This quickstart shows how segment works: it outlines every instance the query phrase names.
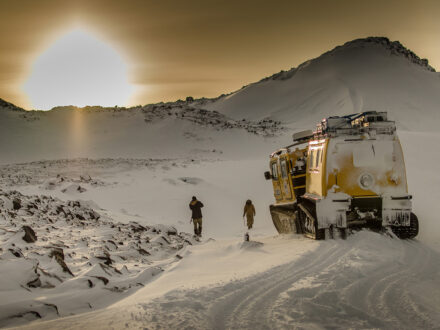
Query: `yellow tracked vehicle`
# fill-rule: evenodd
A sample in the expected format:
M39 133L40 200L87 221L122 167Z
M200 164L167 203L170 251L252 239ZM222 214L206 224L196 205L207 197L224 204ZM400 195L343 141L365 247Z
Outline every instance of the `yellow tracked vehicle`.
M279 233L301 233L313 239L331 238L337 235L345 237L347 229L367 227L380 230L390 228L398 238L413 238L418 234L419 226L417 217L412 211L412 196L408 194L406 174L403 153L396 131L395 122L387 120L387 112L370 111L362 113L323 119L315 131L304 131L293 135L293 144L278 150L270 155L270 171L265 172L266 179L272 181L275 199L275 203L269 206L274 225Z

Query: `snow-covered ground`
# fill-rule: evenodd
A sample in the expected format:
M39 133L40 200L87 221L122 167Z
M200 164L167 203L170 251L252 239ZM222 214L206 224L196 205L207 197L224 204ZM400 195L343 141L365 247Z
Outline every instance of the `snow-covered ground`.
M367 231L350 236L345 242L341 240L318 242L296 236L277 236L273 228L267 206L273 198L270 183L264 180L262 173L267 165L267 158L224 161L200 160L194 162L183 160L103 160L95 161L80 159L68 162L45 162L22 165L15 175L29 173L32 169L39 173L41 183L18 185L13 187L28 195L43 193L65 200L74 199L91 200L100 207L96 210L104 216L123 223L135 220L144 226L161 223L174 226L180 231L192 232L187 204L194 193L204 202L204 241L172 254L172 260L162 260L165 271L146 281L145 286L128 292L104 295L106 303L96 304L97 307L111 306L94 312L45 322L37 321L31 324L31 328L122 328L127 326L131 328L270 328L314 327L395 328L436 328L440 308L439 300L440 274L439 204L434 201L439 193L425 191L440 181L431 165L440 159L435 152L427 153L419 147L423 144L431 151L440 141L440 134L409 132L400 132L406 159L410 191L414 196L414 208L421 222L420 234L415 241L403 241ZM253 199L257 209L256 225L249 243L243 243L242 207L247 198ZM49 188L47 182L56 181L56 174L60 174L65 181ZM87 191L62 191L73 184L83 187ZM80 178L85 172L91 176L91 183L81 182ZM84 284L82 301L92 300ZM45 301L57 301L45 293ZM46 318L57 317L56 313L47 313ZM72 305L81 298L71 298ZM78 282L70 279L72 288ZM94 302L99 294L93 292Z
M128 109L57 109L48 113L19 111L8 106L0 110L0 325L35 329L126 328L142 329L177 328L216 329L358 328L438 329L440 310L440 202L438 165L440 161L437 98L439 94L438 75L423 62L395 46L368 41L339 48L294 70L279 74L224 97ZM291 142L290 133L296 129L311 129L321 117L370 109L391 111L390 118L396 120L405 158L409 188L420 223L420 234L415 240L405 241L367 231L356 232L345 240L312 241L301 236L279 236L274 230L267 207L273 200L272 186L262 175L268 168L268 156L274 150ZM188 203L194 194L204 203L203 239L199 242L192 237ZM243 205L248 198L255 203L257 215L250 242L243 242ZM22 239L24 223L33 228L37 235L37 242L27 243ZM361 68L353 74L356 63L363 63Z
M439 255L423 243L416 241L401 241L369 232L361 232L343 241L310 242L297 237L262 240L263 246L259 247L255 241L252 245L209 243L194 249L194 253L156 281L151 287L144 288L128 299L103 311L32 325L36 329L58 328L77 329L82 327L116 329L127 328L134 329L179 328L202 329L300 329L351 328L374 329L378 328L397 329L434 329L438 327L439 317ZM246 268L259 271L257 275L240 278L241 272ZM267 259L284 259L282 264L268 266ZM264 266L254 268L254 264L261 260ZM233 272L228 269L232 264L237 269ZM289 253L289 259L285 259L286 249Z

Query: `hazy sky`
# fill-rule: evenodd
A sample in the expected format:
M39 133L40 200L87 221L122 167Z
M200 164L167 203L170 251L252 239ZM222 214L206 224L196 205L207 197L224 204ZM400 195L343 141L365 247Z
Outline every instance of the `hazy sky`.
M287 70L334 47L352 39L370 36L386 36L393 40L398 40L422 58L428 58L434 68L440 68L440 21L439 17L440 1L354 1L239 1L201 1L83 0L0 0L0 97L28 109L33 107L23 88L39 56L57 40L74 29L80 28L113 48L123 59L128 69L128 82L137 87L127 105L133 105L176 100L190 95L194 97L213 97L236 90L245 85L282 70Z

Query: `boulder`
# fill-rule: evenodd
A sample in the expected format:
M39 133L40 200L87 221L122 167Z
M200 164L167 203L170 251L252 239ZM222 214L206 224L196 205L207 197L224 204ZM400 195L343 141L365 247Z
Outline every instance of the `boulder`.
M21 207L21 200L17 198L14 198L12 202L13 204L13 209L15 210L19 210Z
M33 243L37 241L37 236L34 230L30 227L26 225L21 228L24 230L25 234L22 239L28 243Z

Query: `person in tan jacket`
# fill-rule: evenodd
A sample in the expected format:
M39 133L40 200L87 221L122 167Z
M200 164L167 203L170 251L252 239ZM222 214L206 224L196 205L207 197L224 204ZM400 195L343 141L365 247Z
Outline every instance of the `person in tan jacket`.
M248 229L251 229L253 225L254 221L254 217L256 214L255 208L251 200L247 200L245 205L244 208L243 217L247 216L246 217L247 221L247 225Z

